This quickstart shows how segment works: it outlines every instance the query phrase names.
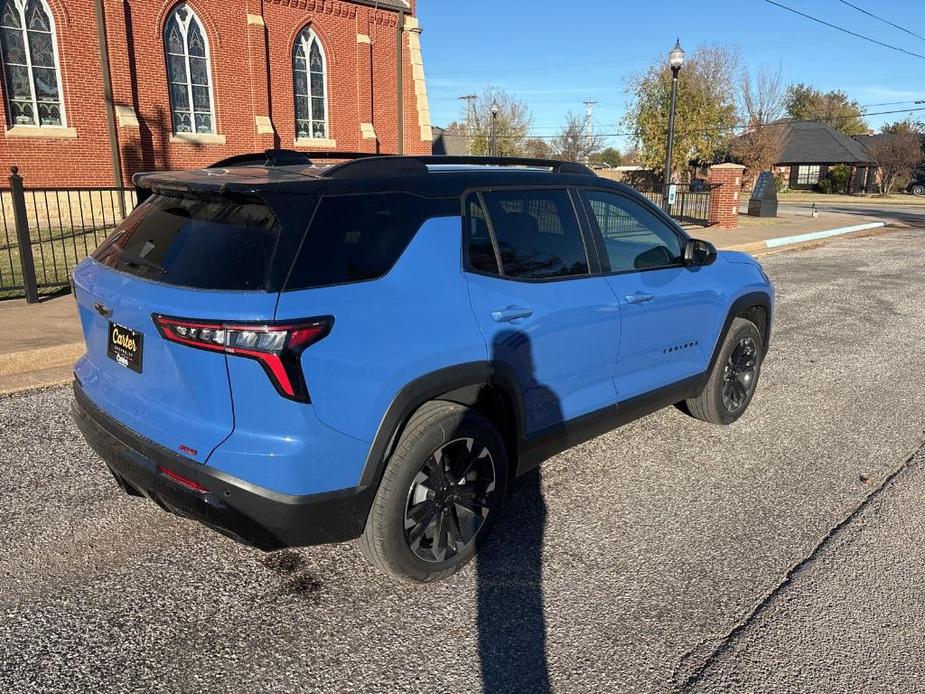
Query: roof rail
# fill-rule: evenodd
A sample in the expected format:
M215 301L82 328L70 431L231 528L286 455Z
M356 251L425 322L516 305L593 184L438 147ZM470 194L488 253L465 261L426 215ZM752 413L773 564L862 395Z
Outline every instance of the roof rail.
M352 160L376 155L357 152L304 152L286 149L269 149L262 152L248 153L232 156L213 163L206 168L228 168L251 165L274 167L290 165L309 165L316 160Z
M585 165L561 160L517 157L461 156L439 155L424 155L420 156L368 156L361 159L346 162L332 167L322 175L331 178L356 178L427 175L428 165L453 164L464 165L526 167L547 168L556 173L597 176L592 170Z

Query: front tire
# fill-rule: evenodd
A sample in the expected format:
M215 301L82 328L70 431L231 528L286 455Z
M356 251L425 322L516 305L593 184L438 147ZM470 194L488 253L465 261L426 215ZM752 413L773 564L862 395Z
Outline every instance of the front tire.
M925 184L915 184L911 189L912 194L916 196L925 196Z
M764 350L763 340L757 326L746 319L737 317L733 320L706 384L698 396L685 401L689 414L708 423L727 425L732 423L742 416L749 405L756 389Z
M432 401L424 405L411 417L388 462L359 543L360 550L374 566L398 579L417 582L437 581L452 575L470 560L498 514L506 483L508 463L504 444L495 426L475 410L448 401Z

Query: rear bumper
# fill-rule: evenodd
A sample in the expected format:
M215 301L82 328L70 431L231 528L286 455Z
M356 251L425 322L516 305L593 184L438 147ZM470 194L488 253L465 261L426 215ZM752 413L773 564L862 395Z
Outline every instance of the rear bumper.
M266 550L344 541L358 537L362 533L373 496L373 488L366 487L313 495L289 495L262 488L181 456L138 435L98 408L87 396L75 379L72 415L87 442L106 464L121 488L129 494L146 497L168 511L200 522L240 542ZM166 469L207 489L199 492L165 475L160 469Z

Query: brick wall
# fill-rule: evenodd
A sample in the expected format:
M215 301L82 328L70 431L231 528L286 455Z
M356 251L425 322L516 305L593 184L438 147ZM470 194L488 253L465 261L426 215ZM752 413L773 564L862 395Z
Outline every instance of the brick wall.
M202 21L209 41L215 113L215 136L185 140L173 137L162 27L176 0L104 0L115 106L118 114L117 137L126 180L138 170L199 167L230 155L276 147L309 150L363 151L389 153L397 151L397 58L398 12L342 0L192 0L188 2ZM112 186L113 178L93 0L66 3L62 0L48 0L56 25L67 129L47 130L21 138L9 125L0 141L0 176L16 163L29 186ZM296 144L291 47L302 28L311 25L324 47L327 63L329 131L326 141ZM417 21L409 23L402 34L404 152L429 154L431 146L426 94L420 99L423 70L412 66L415 44L411 37Z

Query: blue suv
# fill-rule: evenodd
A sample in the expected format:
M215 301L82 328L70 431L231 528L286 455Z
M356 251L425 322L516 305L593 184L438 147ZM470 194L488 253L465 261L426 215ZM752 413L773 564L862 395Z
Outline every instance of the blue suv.
M562 450L671 404L708 423L729 424L741 416L751 401L769 340L774 290L756 260L692 238L646 198L573 162L528 159L355 156L341 163L274 149L262 155L242 155L201 170L136 175L139 205L97 251L77 266L72 277L88 352L76 363L73 413L82 432L124 490L263 550L355 539L372 563L396 577L423 582L447 577L467 562L494 522L512 480Z

